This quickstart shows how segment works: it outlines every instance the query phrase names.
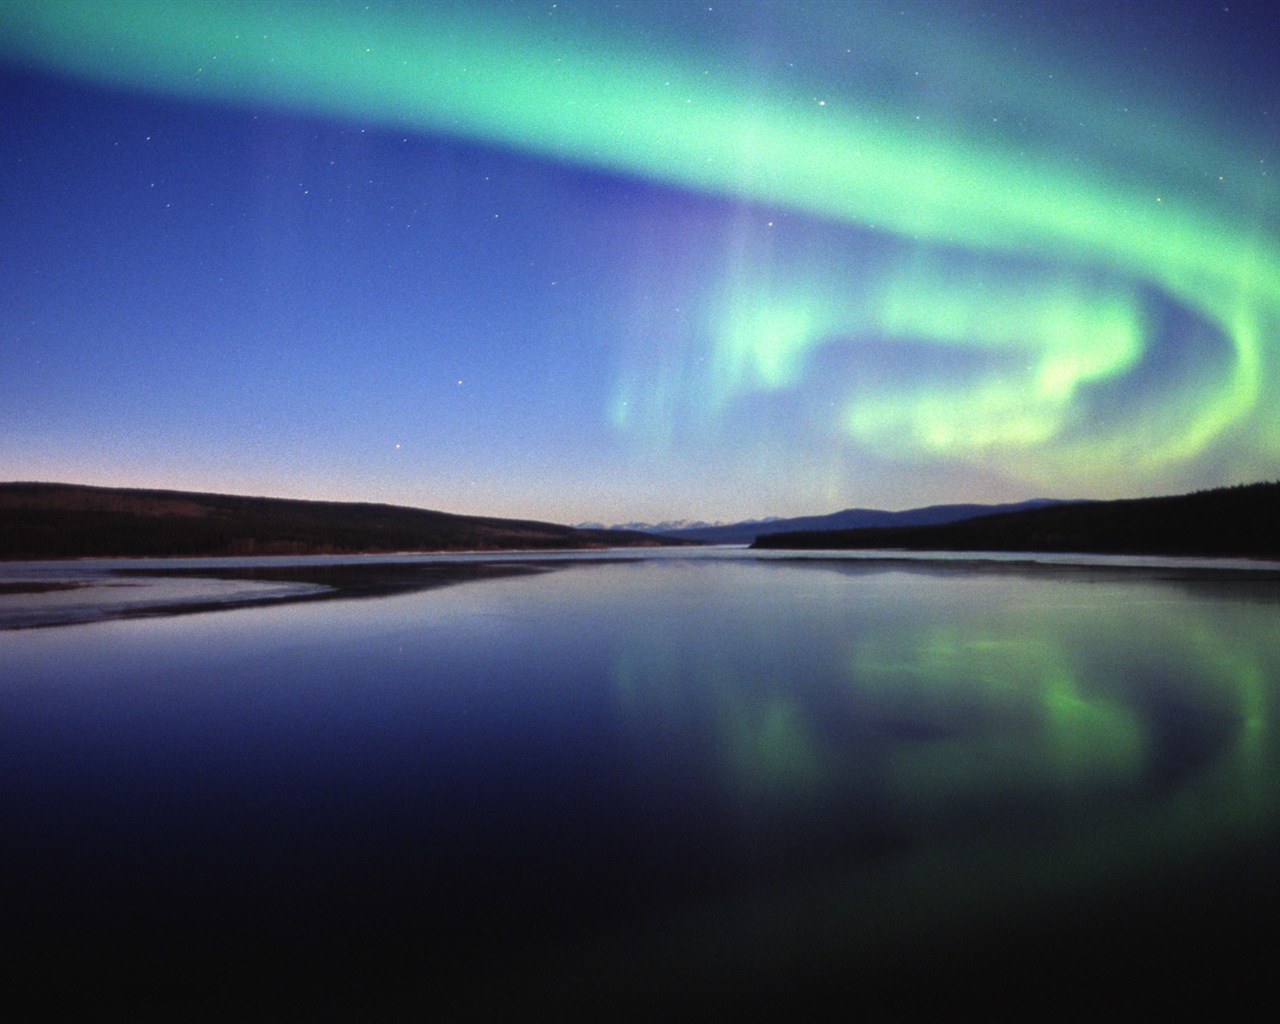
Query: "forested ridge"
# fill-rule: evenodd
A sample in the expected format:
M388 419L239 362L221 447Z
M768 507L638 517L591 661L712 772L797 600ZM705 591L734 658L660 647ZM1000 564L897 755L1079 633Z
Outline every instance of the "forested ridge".
M647 534L583 529L538 521L476 517L384 504L314 501L157 490L107 488L51 483L1 483L0 488L0 559L25 559L133 556L227 556L533 549L595 548L672 543Z
M991 515L940 525L781 533L759 537L752 547L783 549L885 549L972 551L1008 551L1280 558L1280 482L1260 482L1175 496L1072 503Z

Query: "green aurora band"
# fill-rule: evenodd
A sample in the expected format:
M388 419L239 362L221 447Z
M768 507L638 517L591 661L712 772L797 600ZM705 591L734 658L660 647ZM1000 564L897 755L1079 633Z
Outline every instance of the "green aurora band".
M682 409L712 425L746 399L800 388L811 358L824 346L872 337L967 350L987 367L975 379L905 380L841 395L826 425L836 443L894 459L985 466L1029 480L1138 486L1158 473L1211 457L1223 471L1256 475L1274 467L1280 428L1267 394L1278 374L1274 335L1280 323L1280 255L1260 213L1275 210L1270 185L1259 179L1254 149L1217 140L1205 113L1196 124L1161 110L1125 135L1113 112L1096 117L1121 159L1094 160L1081 133L1065 136L1082 109L1115 111L1117 103L1094 85L1039 81L1011 55L979 51L980 40L911 41L877 5L799 6L773 12L821 54L846 41L849 64L798 84L774 66L735 66L725 48L644 28L644 8L565 7L574 14L551 22L540 5L441 4L362 10L345 4L8 2L0 19L0 57L116 87L451 135L823 221L898 241L909 255L842 289L767 280L730 261L722 301L699 327L698 353L665 351L660 332L618 383L610 414L617 428L648 440L671 436ZM1152 302L1163 302L1193 317L1216 361L1210 370L1116 414L1102 415L1103 399L1158 354ZM910 61L931 62L935 95L952 88L964 103L859 90L857 68L877 63L907 81ZM1015 112L1033 141L978 115L986 102Z

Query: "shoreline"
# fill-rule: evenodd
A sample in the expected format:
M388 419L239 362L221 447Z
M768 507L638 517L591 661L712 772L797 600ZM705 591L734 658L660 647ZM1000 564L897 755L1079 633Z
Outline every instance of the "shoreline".
M485 579L538 574L551 568L544 563L383 563L368 565L219 566L194 568L111 568L84 580L29 580L0 582L0 632L51 628L139 618L166 617L236 609L272 607L306 602L389 597ZM100 603L51 604L43 611L38 607L21 607L23 597L56 596L70 591L86 597L86 592L135 586L146 590L146 580L257 584L275 585L270 592L239 591L231 596L203 597L198 594L188 599L146 601L145 593L134 603L104 597Z
M146 559L52 560L21 563L31 574L6 577L0 563L0 632L324 601L392 597L480 580L541 574L556 569L618 561L730 559L757 564L784 564L849 572L898 572L940 575L1016 573L1104 581L1257 587L1270 599L1280 600L1280 562L1213 558L1061 554L1050 552L922 552L901 550L802 551L705 547L675 553L636 549L561 552L559 559L546 552L478 552L462 560L453 552L437 556L352 556L354 561L329 561L333 556L278 556L258 562L240 558L184 560ZM204 564L156 565L160 561L197 561ZM86 572L93 561L107 564ZM165 595L166 584L180 596Z

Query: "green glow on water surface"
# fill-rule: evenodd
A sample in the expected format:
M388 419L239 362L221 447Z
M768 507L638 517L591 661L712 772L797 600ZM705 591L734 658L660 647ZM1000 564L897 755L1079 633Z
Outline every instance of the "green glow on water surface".
M728 648L671 659L669 644L631 650L617 680L627 720L638 735L661 736L676 749L715 722L718 757L690 749L679 763L721 795L749 837L804 836L809 821L840 821L836 834L858 849L859 836L890 836L893 855L797 883L792 888L683 919L650 951L659 965L691 954L731 964L775 953L778 937L799 921L825 937L838 936L851 960L888 942L914 943L942 926L981 931L1080 900L1098 899L1178 878L1226 852L1267 841L1280 815L1274 698L1280 663L1274 604L1223 600L1176 586L1027 580L1013 572L953 579L885 573L883 584L832 590L824 624L789 615L744 617ZM795 650L843 651L842 662L798 659Z
M1275 758L1271 701L1276 671L1274 624L1254 635L1239 624L1217 622L1212 603L1163 599L1160 592L1135 588L1136 601L1092 600L1089 585L1061 586L1061 605L1051 587L1027 587L1027 597L934 607L933 613L842 643L846 661L829 678L772 652L791 649L785 621L753 620L730 652L706 649L693 660L673 658L668 644L630 651L617 668L616 685L632 727L677 746L714 724L717 750L684 755L703 778L764 830L776 816L874 794L873 805L916 841L940 838L977 813L1001 820L1001 807L1016 808L1018 816L1068 822L1102 796L1133 809L1105 844L1118 869L1139 851L1175 861L1230 834L1245 835L1266 824L1280 806L1271 773ZM1202 761L1185 767L1171 758L1164 708L1204 735ZM943 601L955 584L934 584ZM853 834L861 825L855 812L847 825Z

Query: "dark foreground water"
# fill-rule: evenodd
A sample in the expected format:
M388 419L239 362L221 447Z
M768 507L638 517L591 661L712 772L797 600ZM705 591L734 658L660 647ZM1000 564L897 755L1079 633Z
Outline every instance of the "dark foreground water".
M228 1019L301 1013L366 1019L483 1017L501 1009L687 1009L726 1014L839 999L849 1013L881 1004L1097 1010L1207 998L1226 1006L1269 985L1280 901L1280 585L1189 573L747 558L581 562L381 599L327 601L0 633L0 888L7 985L36 992L47 1009L82 995Z

